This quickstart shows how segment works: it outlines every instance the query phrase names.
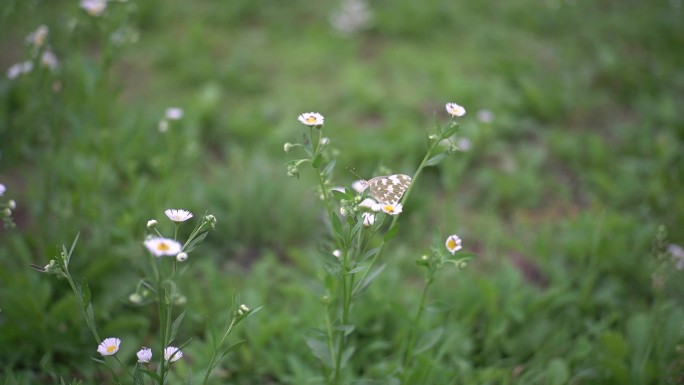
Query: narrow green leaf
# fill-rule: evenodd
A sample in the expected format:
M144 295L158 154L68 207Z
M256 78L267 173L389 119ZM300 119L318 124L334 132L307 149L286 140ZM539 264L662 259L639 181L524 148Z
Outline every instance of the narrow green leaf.
M453 121L451 121L445 125L440 131L441 133L441 137L445 139L450 137L454 134L459 130L459 124Z
M76 236L67 255L65 263L66 263L66 266L68 266L70 261L70 259L77 243L80 236L80 231Z
M212 320L208 317L207 316L208 330L208 331L210 335L212 344L212 348L215 352L218 348L217 344L216 327Z
M184 310L173 322L171 327L169 343L171 343L174 339L180 326L185 314Z
M352 275L362 271L366 270L367 266L368 265L365 265L361 264L353 268L347 272L347 275Z
M345 192L340 191L336 190L331 190L331 192L333 196L336 200L341 201L347 199L349 199L348 198Z
M436 155L426 161L425 165L426 167L433 166L434 166L442 162L446 155L447 154L443 152L441 153Z
M321 154L318 154L315 158L312 163L312 167L315 169L317 169L319 168L322 161L322 157Z
M343 331L345 336L346 336L352 333L355 329L355 325L336 325L332 328L339 331Z
M192 378L193 380L192 369L190 368L188 368L188 371L185 378L185 385L192 385Z
M84 277L81 284L80 288L82 303L85 310L90 303L91 299L91 292L89 288L89 286L85 277Z
M234 351L241 347L246 341L247 340L241 340L234 344L229 346L229 347L222 351L217 362L219 361L226 355L230 352Z
M432 348L437 342L439 342L444 332L444 327L439 327L432 330L427 333L423 336L421 338L417 344L413 355L417 355Z
M205 239L208 234L208 232L204 232L199 235L195 237L192 241L185 245L184 244L183 250L188 253L192 251L193 251L197 244L201 242Z
M351 346L349 346L343 353L341 362L340 367L341 365L341 368L347 367L346 366L350 358L353 354L355 352L355 348Z
M370 272L363 282L359 282L358 286L357 287L353 292L353 294L355 294L362 291L376 279L381 272L385 269L386 265L387 264L382 264L374 269L374 270Z
M376 247L369 250L364 253L360 260L365 260L370 258L376 254L379 250L380 249Z
M338 216L334 213L330 213L330 219L333 226L333 228L338 237L343 237L342 224Z
M332 160L332 161L328 163L322 172L322 175L326 178L324 179L328 179L331 175L335 165L336 165L336 160Z
M332 361L332 357L330 356L330 352L327 346L324 342L314 338L310 337L305 337L306 344L308 345L312 352L326 367L331 368L333 367Z

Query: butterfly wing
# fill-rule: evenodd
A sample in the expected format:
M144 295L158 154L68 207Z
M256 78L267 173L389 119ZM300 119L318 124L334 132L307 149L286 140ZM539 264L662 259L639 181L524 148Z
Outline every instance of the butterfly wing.
M371 190L371 194L381 203L397 204L410 185L411 181L411 177L403 174L395 174L395 175L375 177L368 181L368 184Z

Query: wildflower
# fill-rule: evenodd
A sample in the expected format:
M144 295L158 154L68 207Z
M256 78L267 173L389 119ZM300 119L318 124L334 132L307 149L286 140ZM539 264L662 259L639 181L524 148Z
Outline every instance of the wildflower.
M363 212L365 213L362 213L362 218L363 224L365 227L369 227L373 225L375 221L375 214L367 212Z
M0 184L0 196L3 196L6 190L6 188L4 184Z
M330 23L335 30L341 34L347 36L367 28L372 24L373 15L367 4L364 0L343 0L340 9L330 17Z
M188 254L184 252L182 252L176 255L176 260L179 262L183 262L188 259Z
M152 352L150 348L144 347L143 347L136 353L138 360L138 362L143 363L148 363L151 361L152 357Z
M482 123L483 123L487 124L492 122L494 118L494 114L491 111L487 110L479 110L476 115L477 115L477 119Z
M175 107L171 107L166 109L165 114L166 119L171 120L180 120L183 116L183 110L180 108Z
M174 256L181 252L183 246L178 242L174 240L165 238L157 237L148 238L144 243L148 250L154 255L158 257L166 255L170 256Z
M119 338L111 337L107 338L100 343L97 350L102 356L107 356L116 354L119 348L121 341Z
M459 138L456 143L456 145L460 150L465 152L469 151L472 147L472 143L469 138L462 137L464 138Z
M289 153L293 147L293 145L292 144L288 142L289 143L285 143L283 149L284 147L284 152Z
M156 220L152 219L147 222L147 227L148 229L152 229L156 227L158 223Z
M338 249L337 249L332 252L333 256L338 257L336 258L340 258L342 255L341 251Z
M41 56L41 65L53 71L57 69L59 63L56 55L52 51L48 49L48 50L44 51Z
M159 123L158 128L161 133L164 133L168 131L169 125L168 121L164 119L162 119Z
M138 293L134 293L130 295L129 296L129 301L134 304L139 304L141 303L143 299L141 295Z
M251 309L245 305L243 304L241 304L238 309L237 312L238 315L241 316L251 311Z
M381 211L382 207L381 205L371 198L366 198L360 203L359 204L360 207L366 208L376 212Z
M399 203L383 203L381 207L382 211L390 215L397 215L401 213L403 208L403 206Z
M42 25L37 28L37 30L29 34L26 38L26 42L36 47L41 47L45 42L49 33L49 29L46 25Z
M666 250L670 253L672 258L675 263L675 267L678 271L684 269L684 249L680 246L676 244L669 244Z
M9 200L8 203L8 207L13 210L14 209L16 208L16 202L13 200Z
M455 103L447 103L446 106L446 110L449 114L453 116L458 117L465 115L466 111L465 108Z
M362 193L367 187L367 182L363 180L358 180L354 182L353 182L351 186L357 193Z
M192 213L186 210L178 209L166 209L165 213L169 219L175 222L182 222L187 220L193 217Z
M309 126L322 126L324 123L324 116L319 113L314 112L310 112L308 113L304 113L300 115L299 115L298 119L301 123L306 125Z
M164 349L164 357L166 361L174 362L178 360L183 357L183 354L181 350L176 347L170 346Z
M97 17L102 15L102 14L106 8L107 4L107 0L81 0L80 7L82 8L91 16Z
M33 67L33 63L30 61L24 61L26 62L17 63L11 66L7 71L7 77L11 80L16 78L23 74L30 73Z
M445 243L445 245L448 251L453 255L457 251L461 249L462 248L461 244L461 240L458 236L454 234L455 235L450 235L447 239Z

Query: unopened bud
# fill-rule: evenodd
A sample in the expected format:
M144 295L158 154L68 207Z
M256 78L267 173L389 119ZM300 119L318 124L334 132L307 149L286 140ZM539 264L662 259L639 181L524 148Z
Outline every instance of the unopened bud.
M183 262L188 259L188 254L184 252L182 252L178 254L177 253L176 260L179 262Z
M158 222L156 220L152 219L147 222L147 227L148 229L152 229L156 227Z

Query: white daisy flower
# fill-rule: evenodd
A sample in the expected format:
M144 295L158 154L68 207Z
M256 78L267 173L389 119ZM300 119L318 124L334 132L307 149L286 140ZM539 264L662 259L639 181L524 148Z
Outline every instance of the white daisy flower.
M179 120L183 117L183 113L184 113L183 109L175 107L171 107L166 109L165 114L166 119L171 120Z
M446 106L446 110L450 115L458 117L465 115L466 111L465 108L455 103L447 103Z
M304 113L300 115L299 115L298 119L301 123L306 125L309 126L322 126L324 123L324 117L320 113L314 112L310 112L308 113Z
M382 211L390 215L397 215L401 213L403 208L403 206L399 203L391 204L393 203L383 203L381 206Z
M121 341L119 338L111 337L107 338L100 343L97 349L98 353L99 353L103 356L107 356L116 354L119 348Z
M80 7L82 8L91 16L97 17L102 15L102 14L106 8L107 4L107 0L81 0Z
M367 212L363 212L365 213L362 213L362 218L363 224L365 227L369 227L373 225L375 221L375 214Z
M152 352L150 348L144 347L143 348L139 350L136 354L138 359L138 362L143 363L148 363L151 361L152 357Z
M3 196L6 190L6 188L4 184L0 184L0 196Z
M29 34L26 38L26 42L36 47L41 47L45 42L49 33L49 29L46 25L42 25L37 28L37 30Z
M450 235L446 240L445 245L447 249L451 254L456 254L454 253L462 248L461 244L461 240L458 236L454 234L455 235Z
M181 350L176 347L170 346L166 348L164 350L164 359L167 361L173 362L177 361L184 356Z
M362 180L358 180L354 182L353 182L351 186L357 193L361 193L366 189L368 185L366 181Z
M56 70L59 64L57 57L53 52L48 49L48 50L44 51L42 55L41 56L41 65L53 71Z
M377 212L382 210L382 205L378 204L376 201L371 198L366 198L360 203L359 204L360 207L363 207L371 210Z
M166 255L171 256L175 256L182 251L182 245L178 242L174 240L165 238L157 237L153 237L147 239L144 244L150 252L154 255L158 257Z
M192 213L186 210L178 209L166 209L165 213L169 219L175 222L182 222L187 220L193 217Z

